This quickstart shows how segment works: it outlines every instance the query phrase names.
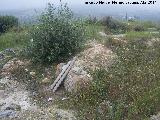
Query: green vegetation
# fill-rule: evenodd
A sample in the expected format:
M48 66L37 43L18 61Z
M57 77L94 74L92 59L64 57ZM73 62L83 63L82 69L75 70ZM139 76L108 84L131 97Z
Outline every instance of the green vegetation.
M133 40L140 39L144 39L148 40L152 38L159 38L160 36L160 34L158 33L154 33L146 31L141 32L137 32L133 31L131 32L127 32L125 38L127 40Z
M85 30L83 29L83 25L81 20L78 20L74 19L73 15L69 8L65 5L61 5L60 7L56 9L50 4L49 3L48 10L41 15L39 20L39 24L33 27L33 28L30 33L31 34L31 38L33 41L29 46L29 53L34 61L39 62L47 63L54 62L62 61L68 58L73 55L81 49L84 41L85 41Z
M135 31L139 32L144 31L144 27L141 25L137 25L133 28L134 30Z
M9 30L9 29L13 27L17 27L18 25L18 18L17 18L13 16L0 16L0 33L3 33Z
M100 22L96 17L92 17L90 15L88 19L87 17L85 21L86 24L90 24L91 25L100 23Z
M10 32L5 33L0 36L0 51L1 51L7 48L22 48L27 45L27 44L29 40L29 38L26 32L25 31L17 32L12 31Z
M104 43L105 47L111 49L117 56L117 60L107 71L102 68L91 72L93 79L93 81L89 87L75 93L68 95L69 100L63 101L61 102L62 106L75 110L78 114L77 116L79 120L83 119L94 120L142 120L147 119L152 115L160 111L160 73L160 47L159 49L160 41L160 34L153 32L159 30L160 26L151 22L135 21L119 21L107 16L101 20L94 18L90 18L86 20L82 20L74 18L73 14L67 6L62 4L59 8L55 8L49 3L48 9L40 17L38 23L27 28L18 31L18 23L16 18L7 16L8 17L0 17L0 24L1 22L0 29L1 34L0 39L0 51L1 51L7 48L17 48L25 50L29 56L27 59L31 59L37 62L37 64L32 63L26 67L28 68L27 72L25 66L21 66L13 71L12 75L19 80L23 79L24 83L28 84L27 88L38 91L40 88L41 81L45 78L43 74L45 71L45 67L43 63L48 63L47 68L51 68L51 79L54 79L55 64L66 60L73 56L77 53L81 51L86 40L96 40ZM125 33L125 37L116 39L112 34L120 34ZM112 37L100 36L99 32L104 32L108 34ZM34 81L29 72L32 70L35 74ZM6 61L14 57L10 57L0 65L1 69ZM50 63L54 63L52 67Z
M68 104L71 103L75 106L69 105L72 109L75 108L80 112L80 119L97 119L120 120L127 119L132 120L136 120L149 118L151 115L156 114L160 107L158 103L160 102L160 95L159 91L160 81L159 83L160 75L159 76L160 68L160 50L159 48L160 42L153 43L153 46L148 46L147 43L150 39L140 39L142 38L134 40L128 40L127 44L122 45L117 47L114 51L117 53L118 57L117 63L116 63L106 71L102 69L94 71L93 75L92 75L94 79L92 84L89 89L83 90L75 94L71 95L71 98ZM100 104L103 104L102 108L101 108ZM109 104L107 104L109 100Z
M152 38L152 34L148 32L136 32L132 31L134 32L127 32L126 35L126 40L130 40L143 39L151 39Z
M100 31L103 31L104 28L105 27L100 24L86 24L85 26L87 39L92 40L96 39L97 40L103 39L102 38L99 34Z
M108 33L109 32L118 34L123 33L127 31L127 25L124 23L120 21L116 20L111 17L107 16L109 17L105 17L101 20L101 24L105 26L105 32Z
M108 38L104 40L104 45L109 48L113 50L113 51L118 47L124 44L125 44L125 42L118 39L115 39L111 37L108 37Z
M149 21L134 21L132 22L128 22L127 24L128 28L127 32L134 31L140 32L144 31L148 31L148 29L153 29L151 28L156 29L158 29L158 25L155 25L157 24Z

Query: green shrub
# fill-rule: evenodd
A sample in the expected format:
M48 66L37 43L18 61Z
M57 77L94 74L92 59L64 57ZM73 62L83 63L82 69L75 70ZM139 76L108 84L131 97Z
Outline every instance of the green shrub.
M134 27L134 31L141 32L139 31L144 31L145 30L143 26L139 25L137 25Z
M56 8L52 7L54 6L50 4L49 3L47 11L43 13L42 14L39 19L39 24L34 26L31 32L30 31L32 41L30 45L28 50L34 61L38 62L42 62L46 63L62 61L75 54L82 48L83 43L85 39L85 31L83 27L83 23L82 21L78 19L78 20L73 17L73 14L67 6L62 4L60 7Z
M156 28L158 26L156 24L150 21L144 21L142 23L141 21L141 25L146 29L151 28Z
M106 28L105 29L107 33L108 31L108 30L114 33L124 33L127 29L127 25L126 24L112 18L113 17L107 16L109 17L105 17L101 20L101 24L105 26Z
M160 47L159 49L160 42L154 43L154 46L150 47L146 44L147 40L145 39L137 39L135 40L129 40L125 45L117 47L116 51L115 51L118 56L117 62L106 71L102 69L95 71L93 75L93 82L90 88L86 90L83 90L77 94L72 95L72 103L79 110L77 111L82 111L81 115L84 118L89 116L91 120L92 119L105 119L107 118L113 120L122 120L126 119L131 120L141 120L148 118L152 115L159 111L160 105L158 104L160 101L160 91L159 93L160 85L160 73L159 75L160 69ZM100 114L98 110L100 104L104 101L110 101L110 105L112 106L109 111L105 107L105 110Z
M95 24L99 23L98 19L95 17L88 16L90 17L86 18L85 23L90 24Z
M15 26L16 28L18 25L18 18L17 18L13 16L0 16L0 33L3 33L7 31L11 28Z
M138 32L141 31L139 32L144 31L148 31L148 28L155 28L155 30L158 26L156 24L149 21L135 21L133 22L128 22L128 29L129 27L128 31L136 31Z

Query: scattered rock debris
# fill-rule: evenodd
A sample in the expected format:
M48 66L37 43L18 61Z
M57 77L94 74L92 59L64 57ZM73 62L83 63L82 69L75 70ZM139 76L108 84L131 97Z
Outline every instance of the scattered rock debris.
M40 91L44 94L45 98L46 104L50 104L52 106L39 106L39 104L37 104L38 99L36 100L32 99L33 96L35 96L36 92L26 89L26 85L19 81L23 81L24 80L19 80L20 78L18 80L14 77L12 75L12 71L13 71L19 68L19 66L23 68L25 72L29 74L31 76L31 80L34 79L37 73L34 71L29 70L26 66L30 63L30 61L20 60L17 58L13 58L3 65L0 75L0 119L9 120L11 119L16 120L21 120L25 119L29 120L33 120L33 118L36 120L42 119L45 120L76 120L75 116L74 116L76 113L72 111L59 109L56 105L53 104L57 96L50 94L46 96L48 89L44 88ZM78 89L82 89L89 86L92 79L91 74L90 76L89 71L92 71L101 67L105 69L112 64L113 64L113 62L116 57L111 50L107 48L101 44L94 43L90 43L91 47L85 50L79 55L77 57L76 61L67 75L64 82L64 88L69 92L77 92ZM42 85L50 83L52 79L51 75L50 70L46 69L44 75L44 79L42 79ZM65 63L62 63L57 66L57 70L56 75L57 77L64 68L65 70ZM59 99L63 101L70 99L63 96ZM0 55L0 58L3 58L3 55ZM55 95L59 95L58 91Z
M93 71L96 69L100 69L101 67L105 69L106 69L111 65L112 65L116 56L117 55L114 55L112 51L101 44L92 44L91 43L92 47L88 49L81 53L82 54L78 56L73 66L67 75L64 81L64 87L66 91L71 92L77 92L78 89L82 89L88 87L89 87L90 83L92 80L92 78L90 74L89 75L89 71ZM59 63L61 64L57 65L57 69L56 74L59 73L64 69L66 65L63 63Z
M104 46L105 45L99 44L93 44L91 48L88 49L81 53L81 55L80 55L75 63L75 66L82 67L82 69L89 71L87 70L91 71L89 70L94 71L96 69L102 68L106 69L111 65L113 64L116 57L116 55L109 49Z
M23 61L19 60L16 58L9 60L3 67L1 70L0 77L0 119L5 120L34 120L41 120L39 119L46 120L74 120L74 114L68 110L62 110L56 107L53 103L56 96L51 96L46 99L46 104L50 104L52 105L48 107L40 106L39 105L38 103L37 105L38 97L37 100L35 100L31 97L33 97L32 91L28 91L30 90L26 89L26 85L18 81L24 81L22 80L18 80L14 77L12 75L13 70L16 70L19 66L23 67L25 71L31 73L31 75L35 76L37 74L33 72L35 71L29 71L26 67L28 63L28 61ZM43 93L43 94L48 94L44 92L46 92L47 91L43 91ZM49 80L44 79L46 80L45 82Z
M125 37L126 34L121 34L113 35L109 35L102 31L98 33L100 34L99 35L103 37L110 37L117 38L121 38Z
M151 118L151 120L160 120L160 114L156 115L153 115Z
M160 39L158 38L154 38L152 39L147 41L146 44L150 47L151 47L155 44L157 44L155 43L160 41Z
M89 84L92 80L92 78L87 72L82 69L78 67L73 67L67 76L64 82L64 86L67 91L70 92L77 92L78 89L82 89L89 86Z

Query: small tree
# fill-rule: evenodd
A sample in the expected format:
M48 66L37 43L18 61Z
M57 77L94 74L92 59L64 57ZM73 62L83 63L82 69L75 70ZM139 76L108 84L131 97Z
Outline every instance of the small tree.
M18 18L17 18L13 16L0 16L0 33L4 33L5 32L11 28L15 26L17 27L18 25Z
M85 31L84 31L82 22L79 20L74 19L73 14L69 8L65 5L61 4L58 8L54 8L53 5L49 4L46 12L42 13L42 14L39 19L39 24L33 27L32 31L30 32L32 41L29 47L29 50L32 56L33 60L38 61L36 62L41 62L45 63L62 61L68 58L73 55L82 48L83 43L85 39Z
M120 32L125 32L127 29L126 25L120 21L116 20L109 16L106 17L105 17L101 20L101 24L105 26L105 30L107 31L110 30L112 32L117 32L115 33Z
M134 27L134 31L140 32L145 30L143 26L141 25L137 25Z

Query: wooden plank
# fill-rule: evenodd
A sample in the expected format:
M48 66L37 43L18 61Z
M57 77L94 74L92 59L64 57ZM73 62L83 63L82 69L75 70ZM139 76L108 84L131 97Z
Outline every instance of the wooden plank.
M62 69L62 71L58 76L54 82L51 86L50 89L51 87L51 91L53 88L54 93L56 91L60 84L61 84L68 73L73 65L76 59L76 57L74 57L72 61L69 61L64 69Z
M71 63L71 61L69 61L66 66L64 70L63 68L62 71L58 76L54 82L51 86L51 89L53 89L59 80L65 72L68 67Z
M64 73L55 86L53 90L54 93L61 84L71 69L75 62L76 58L75 56L69 65Z

